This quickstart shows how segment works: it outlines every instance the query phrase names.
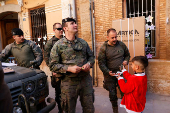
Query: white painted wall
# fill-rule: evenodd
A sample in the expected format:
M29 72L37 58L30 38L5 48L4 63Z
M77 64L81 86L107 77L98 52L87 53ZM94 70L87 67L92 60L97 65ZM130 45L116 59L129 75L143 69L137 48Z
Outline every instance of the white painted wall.
M73 0L61 0L62 10L62 19L69 17L70 17L70 14L72 18L73 16ZM69 4L71 4L71 10L69 8ZM70 13L71 12L71 15Z

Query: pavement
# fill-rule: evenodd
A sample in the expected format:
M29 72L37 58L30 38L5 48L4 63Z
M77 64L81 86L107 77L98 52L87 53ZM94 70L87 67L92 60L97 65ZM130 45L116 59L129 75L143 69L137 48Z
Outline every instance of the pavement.
M170 113L170 96L168 96L160 95L148 92L147 91L146 98L146 103L145 108L143 112L144 113ZM94 87L95 93L95 100L94 105L95 109L95 113L113 113L111 104L109 98L109 93L104 88L100 87ZM49 83L49 97L55 98L54 93L55 95L54 87L53 89ZM76 113L82 113L82 108L78 98L77 102L76 111ZM56 107L49 113L58 113L58 111L57 104ZM125 109L119 107L119 113L126 113ZM120 106L121 99L118 99L118 103Z

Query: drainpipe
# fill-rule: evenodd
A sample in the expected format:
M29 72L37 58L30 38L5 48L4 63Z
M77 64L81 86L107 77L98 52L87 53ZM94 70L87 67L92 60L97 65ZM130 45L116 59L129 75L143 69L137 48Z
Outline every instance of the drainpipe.
M69 10L69 16L71 19L71 4L68 4Z
M96 60L97 62L96 57L96 44L95 46L96 42L95 38L96 40L95 35L95 18L94 13L95 9L94 4L94 0L93 0L92 5L93 3L92 7L93 5L93 41L94 39L93 44L94 48L95 60L95 72L94 70L95 74L95 84L97 88L98 84L98 79L97 68L97 64Z
M91 4L91 0L89 0L89 4L90 16L90 24L91 32L92 46L92 50L94 57L95 55L94 48L94 44L93 39L94 41L93 34L93 28L92 23L93 25L92 20L92 9L90 8L92 8ZM93 85L95 85L95 80L94 71L94 67L96 66L93 66L92 69L92 75L93 81Z
M95 57L95 63L92 69L93 84L94 85L97 87L98 86L98 82L97 69L97 64L96 60L97 62L96 57L96 49L95 42L96 44L95 35L95 23L94 8L94 0L93 1L89 0L90 6L90 23L91 31L92 45L92 50Z
M75 4L75 0L72 0L72 2L73 8L72 6L73 12L73 18L76 19L76 11Z

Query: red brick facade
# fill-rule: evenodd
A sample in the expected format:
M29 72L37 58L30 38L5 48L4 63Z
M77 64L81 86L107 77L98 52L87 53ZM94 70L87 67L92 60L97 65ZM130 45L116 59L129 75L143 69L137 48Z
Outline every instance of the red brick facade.
M156 37L157 41L157 48L158 58L149 60L149 64L148 68L146 72L148 77L148 91L160 94L164 94L166 95L170 94L169 85L170 87L170 62L167 60L170 60L170 30L170 23L166 24L166 19L169 18L170 20L170 1L168 0L155 0L158 5L157 7L156 5L156 12L159 12L158 17L160 18L156 18L156 23L159 23ZM94 0L95 8L95 30L96 42L95 46L96 50L96 57L98 54L98 52L101 45L106 39L106 30L112 27L112 20L119 19L123 17L122 5L123 6L122 0ZM91 36L90 27L89 4L89 0L76 0L77 17L79 30L78 35L81 38L85 39L89 44L91 47ZM102 86L103 76L103 75L98 66L96 62L96 78L95 78L98 83L98 86ZM97 63L97 58L96 61Z
M170 1L169 0L165 0L167 1L166 6L167 4L166 15L167 13L166 18L167 19L168 17L169 20L169 24L168 22L166 29L167 27L166 31L167 43L166 42L167 48L166 47L167 51L167 60L170 60Z
M166 59L167 57L166 40L167 39L166 36L166 6L165 8L166 4L166 0L160 0L160 4L159 2L160 6L160 21L159 19L160 25L159 27L160 31L159 46L159 51L160 59Z

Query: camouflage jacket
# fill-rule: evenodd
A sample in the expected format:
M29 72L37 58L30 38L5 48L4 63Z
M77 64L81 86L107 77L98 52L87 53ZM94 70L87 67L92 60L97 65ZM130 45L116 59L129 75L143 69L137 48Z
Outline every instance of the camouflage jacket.
M16 44L16 42L14 42L6 46L4 50L2 50L1 56L1 60L4 61L9 57L11 56L9 55L13 55L14 56L18 66L26 67L28 68L32 66L32 64L30 64L30 61L36 61L36 66L40 66L43 60L43 56L42 51L39 46L36 45L36 43L30 40L26 40L21 44Z
M45 46L44 51L44 59L48 67L49 63L50 53L53 46L59 39L57 37L53 36L50 40L48 40Z
M81 67L82 66L87 63L90 63L92 66L94 63L94 56L88 44L85 40L76 37L74 41L72 41L72 42L68 40L64 37L55 43L51 51L50 58L51 60L49 66L51 71L58 73L62 73L63 74L68 75L69 72L67 72L68 66L72 66L76 65Z
M109 75L109 71L116 71L116 72L120 70L120 67L119 67L123 62L125 60L128 62L130 58L130 54L128 49L124 43L120 41L117 41L116 45L114 46L112 46L108 45L108 41L107 41L101 46L98 56L98 63L99 67L103 73L105 75Z

